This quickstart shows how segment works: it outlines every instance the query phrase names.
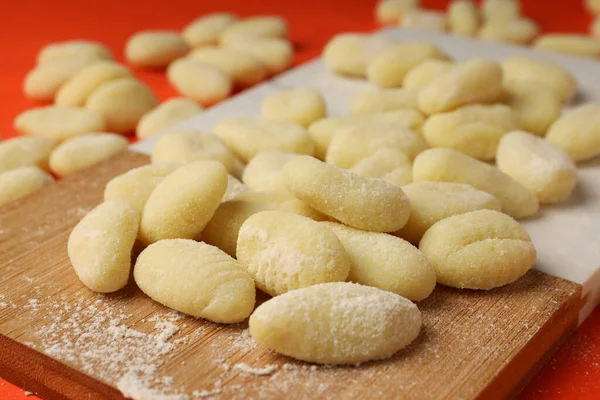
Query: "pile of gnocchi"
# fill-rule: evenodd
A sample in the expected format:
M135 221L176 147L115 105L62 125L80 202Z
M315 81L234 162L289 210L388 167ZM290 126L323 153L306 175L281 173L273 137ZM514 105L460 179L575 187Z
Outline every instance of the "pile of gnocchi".
M107 159L126 148L128 141L125 135L135 132L137 139L146 139L172 125L202 112L203 107L220 101L231 95L234 89L248 87L288 68L293 61L294 47L287 39L288 25L282 18L275 16L260 16L242 19L230 13L212 13L194 20L180 32L155 30L136 33L125 44L125 58L128 64L139 69L166 69L167 79L182 97L161 102L149 87L137 79L129 68L115 61L112 52L101 43L77 40L51 44L43 48L37 56L37 65L26 76L23 88L27 98L54 104L24 111L14 121L15 130L23 136L0 144L0 173L11 172L0 176L0 205L19 199L54 181L52 174L62 177L89 167Z
M421 9L419 0L380 0L377 4L375 11L375 17L380 24L387 25L397 25L408 28L443 31L462 36L475 37L485 40L525 45L532 45L534 48L589 57L600 57L600 18L596 17L589 29L589 35L556 33L540 34L540 28L534 20L521 15L521 6L519 0L484 0L479 8L472 0L454 0L450 2L446 12ZM587 10L594 15L600 14L600 1L594 0L586 0L585 5Z
M357 94L351 102L349 116L329 116L323 94L311 88L292 88L271 93L262 100L260 118L232 117L221 121L209 132L191 129L171 131L158 138L149 164L129 171L107 183L103 202L82 219L69 236L68 253L78 278L96 292L114 292L127 285L131 268L137 286L152 299L179 312L218 323L237 323L248 318L251 337L267 348L299 360L325 364L353 364L390 357L418 337L423 319L416 303L427 298L438 284L461 289L486 290L510 284L525 274L536 262L536 249L518 220L536 215L541 204L557 203L569 197L577 182L576 162L600 156L600 105L588 104L560 113L577 91L575 78L559 65L524 57L511 57L500 63L484 58L455 62L436 45L421 42L393 43L380 36L343 34L333 38L324 51L324 63L337 74L367 78L381 89ZM256 288L272 297L255 309ZM133 262L131 253L136 243L143 249Z

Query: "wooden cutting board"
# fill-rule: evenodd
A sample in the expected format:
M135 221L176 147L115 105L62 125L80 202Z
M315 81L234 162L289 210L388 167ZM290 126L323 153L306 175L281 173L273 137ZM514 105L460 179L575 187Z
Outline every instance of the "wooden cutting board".
M246 399L305 398L501 399L517 391L540 364L577 326L581 291L580 285L533 270L513 285L487 292L437 288L431 297L418 304L424 315L424 328L415 343L389 360L369 363L356 367L316 367L281 356L257 346L248 335L245 324L231 326L215 324L179 315L150 300L132 284L120 293L108 295L93 294L78 281L68 260L66 244L70 230L85 213L101 202L105 183L120 173L148 162L147 156L128 151L111 160L65 179L24 200L0 209L0 375L46 399L114 399L123 397L122 392L140 398L177 399L213 397Z

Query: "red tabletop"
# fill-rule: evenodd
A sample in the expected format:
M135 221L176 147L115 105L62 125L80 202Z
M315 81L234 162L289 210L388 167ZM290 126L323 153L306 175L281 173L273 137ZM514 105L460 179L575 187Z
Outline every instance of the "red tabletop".
M372 15L376 0L262 0L258 1L236 0L203 1L197 0L5 0L0 2L0 47L2 54L0 65L0 137L14 136L12 121L18 113L37 104L24 98L21 87L26 72L33 67L36 53L44 45L50 42L72 39L91 39L106 43L122 61L124 43L130 35L142 29L181 29L187 22L207 12L220 11L232 11L244 16L263 14L281 15L290 23L291 37L297 48L296 64L318 56L327 40L336 33L346 31L366 31L378 28ZM543 399L567 399L596 400L600 398L600 307L547 364L519 396L518 400ZM581 0L522 0L523 14L537 21L545 32L586 32L592 19L583 9ZM162 99L177 95L168 84L163 73L134 70L137 76L151 86ZM0 379L0 400L18 400L29 399L22 390ZM420 0L425 8L445 9L448 0Z

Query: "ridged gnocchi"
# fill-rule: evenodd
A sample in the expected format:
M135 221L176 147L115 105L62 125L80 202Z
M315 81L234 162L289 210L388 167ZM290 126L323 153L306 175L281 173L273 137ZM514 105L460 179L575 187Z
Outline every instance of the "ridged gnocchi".
M202 107L192 100L185 98L174 98L164 102L152 110L147 113L140 119L136 128L136 135L138 139L144 139L154 135L164 130L177 123L187 119L202 112Z
M23 166L0 173L0 206L4 205L23 198L37 191L43 187L54 182L54 179L49 174L34 166Z
M418 91L409 89L387 89L375 91L368 91L357 94L352 101L350 107L350 113L354 115L362 115L375 114L388 111L403 109L416 109L417 103Z
M382 51L394 45L394 42L384 36L355 33L343 33L335 36L328 42L322 54L323 62L328 69L337 74L354 77L366 77L367 65Z
M283 152L276 150L268 150L259 153L249 161L245 169L241 180L251 189L257 191L287 191L282 174L282 170L286 163L296 157L297 154Z
M505 81L504 84L508 97L508 104L518 116L523 129L539 136L545 136L551 124L560 117L562 108L562 101L553 90L542 84L535 82L520 81Z
M326 104L324 99L320 92L309 88L296 88L292 89L275 92L265 97L261 106L261 113L262 117L268 120L281 121L288 121L306 127L315 121L325 117L327 113Z
M550 142L566 151L574 161L582 161L590 159L600 154L600 104L594 103L579 106L568 111L553 123L547 132L546 139Z
M402 186L412 181L412 165L409 158L401 150L390 148L381 148L375 152L370 156L363 159L356 163L352 168L348 169L349 172L366 177L377 178L383 179L398 186Z
M60 142L79 135L87 133L106 131L106 123L101 114L93 110L71 107L48 106L46 107L36 108L25 111L18 115L14 122L14 126L15 130L24 135L47 138L55 142Z
M47 138L25 137L17 137L0 143L0 173L8 171L19 167L30 166L35 166L47 171L49 158L51 153L54 148L54 142Z

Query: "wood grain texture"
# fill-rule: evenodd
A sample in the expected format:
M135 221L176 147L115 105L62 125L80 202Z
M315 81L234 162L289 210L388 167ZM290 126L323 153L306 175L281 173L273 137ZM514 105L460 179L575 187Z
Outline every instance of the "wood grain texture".
M108 295L93 294L78 281L68 261L66 243L71 229L82 216L101 201L105 183L119 173L148 162L147 156L126 152L89 170L71 176L18 203L0 209L0 335L0 374L47 398L119 398L116 388L133 390L136 395L181 394L168 399L200 398L211 394L218 398L322 398L485 399L504 398L518 389L540 360L575 328L580 304L580 286L533 270L512 285L487 292L437 288L431 297L418 304L424 315L424 328L415 343L388 360L363 364L359 367L315 367L277 355L256 345L248 336L245 324L226 326L180 316L149 299L132 283L119 293ZM248 373L246 366L256 369Z

